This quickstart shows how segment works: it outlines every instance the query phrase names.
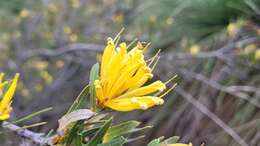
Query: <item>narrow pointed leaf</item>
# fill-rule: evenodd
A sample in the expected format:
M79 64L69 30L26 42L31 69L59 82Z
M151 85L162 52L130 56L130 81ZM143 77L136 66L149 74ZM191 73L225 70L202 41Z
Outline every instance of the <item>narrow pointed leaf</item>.
M166 145L165 146L169 144L173 144L178 142L179 138L178 136L174 136L172 137L171 137L163 141L162 144Z
M133 131L140 123L136 121L127 121L127 122L116 125L111 127L106 134L103 139L103 142L107 142L113 139L114 138L121 136L125 135L123 134L128 134L132 132L130 131Z
M67 114L78 109L83 108L86 101L86 96L88 95L89 91L89 85L85 86L84 88L73 103L67 112Z
M112 140L107 143L102 144L98 144L98 146L123 146L126 142L127 144L127 140L123 137L122 136L117 138L116 138Z
M86 146L96 146L98 144L102 143L102 140L107 131L111 125L112 121L112 118L110 119L104 124L102 128L98 130L98 131L95 135L88 143Z
M90 88L90 96L91 110L95 112L96 110L96 95L95 90L94 81L98 79L99 75L98 76L99 72L99 64L97 63L93 65L90 72L90 84L89 82Z

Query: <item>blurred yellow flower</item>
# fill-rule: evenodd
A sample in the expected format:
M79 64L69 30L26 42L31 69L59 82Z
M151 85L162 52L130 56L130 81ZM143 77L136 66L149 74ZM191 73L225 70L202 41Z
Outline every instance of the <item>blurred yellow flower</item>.
M53 77L46 71L42 71L41 70L40 75L44 81L48 84L52 83L53 79Z
M259 37L260 35L260 29L256 29L256 32Z
M177 143L168 145L166 146L192 146L192 143L186 144L180 143Z
M63 31L65 34L71 34L72 32L71 28L68 26L64 26Z
M123 13L119 13L114 15L113 16L112 18L114 22L117 22L122 23L124 19L124 17Z
M43 90L43 86L40 84L36 84L34 87L37 92L41 92Z
M77 34L74 33L70 35L70 39L72 42L76 42L78 39L78 38Z
M166 19L166 24L168 25L172 25L174 21L175 20L171 17L170 17Z
M71 0L71 6L74 8L79 8L80 4L80 1L78 0Z
M3 41L9 41L11 37L9 33L2 33L1 38Z
M46 69L48 67L49 63L46 61L39 60L35 60L33 64L35 68L41 71L42 70Z
M52 39L53 34L51 32L45 31L47 32L43 32L43 37L47 39Z
M29 10L25 9L22 9L19 14L19 15L21 18L25 18L29 16L30 14Z
M198 54L200 51L200 46L196 45L193 45L194 46L191 46L190 50L190 54L193 56L199 55Z
M53 3L49 3L48 5L48 9L49 11L54 13L58 11L56 10L58 10L56 5Z
M29 96L29 90L25 88L24 87L21 91L21 95L25 97Z
M260 60L260 49L259 49L257 50L256 50L255 54L255 58L256 60Z
M249 44L251 45L247 45L244 50L245 52L245 54L249 54L254 52L255 51L257 47L256 44Z
M143 55L144 51L147 47L143 47L141 43L137 43L137 45L129 51L127 51L129 48L125 42L121 43L118 47L113 43L119 41L113 41L112 38L108 38L107 45L103 53L101 67L100 80L96 80L94 84L95 84L97 100L99 105L103 107L107 107L119 111L129 111L139 109L147 109L150 107L163 104L164 100L162 98L166 93L158 97L158 91L162 91L166 89L166 84L158 80L148 85L143 86L147 81L153 77L152 70L158 60L157 60L152 68L149 66L154 62L154 58L147 66L147 61L145 60ZM157 95L151 95L151 94L157 92Z
M149 20L151 23L155 23L157 21L157 17L155 15L151 15L150 17L149 15Z
M15 38L20 38L21 36L21 32L19 31L15 31L13 35L14 35Z
M0 96L2 97L0 103L0 121L6 120L9 119L10 115L10 113L12 110L12 109L11 105L13 96L16 89L17 84L19 76L19 74L16 74L13 80L11 81L10 85L8 85L8 81L3 81L4 74L2 72L0 75Z
M238 25L235 23L230 23L227 27L227 31L230 36L233 36L237 33L238 29Z
M62 68L64 65L64 61L60 60L58 60L57 62L56 60L56 65L58 68Z

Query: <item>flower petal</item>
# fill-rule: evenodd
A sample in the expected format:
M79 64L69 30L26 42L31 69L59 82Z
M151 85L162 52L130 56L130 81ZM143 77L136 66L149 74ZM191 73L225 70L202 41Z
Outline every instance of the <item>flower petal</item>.
M192 143L186 144L180 143L177 143L168 145L166 146L192 146Z
M118 97L119 98L125 98L130 97L141 96L153 93L157 91L163 91L165 88L166 90L166 88L165 84L160 81L155 81L157 82L153 82L152 84L142 87L132 90L128 91L124 94Z
M19 79L19 74L16 74L13 80L12 81L11 85L10 86L6 92L5 92L3 97L0 103L0 113L3 113L5 109L9 106L15 91L17 85L18 77Z
M151 96L143 96L141 97L133 97L129 98L115 99L110 100L104 103L104 105L112 109L119 111L129 111L133 110L140 109L144 110L155 105L160 105L164 103L163 99L157 97Z
M104 79L105 79L107 75L107 71L108 65L109 65L111 60L111 56L113 55L115 50L114 50L115 48L114 43L112 39L113 38L108 38L107 43L106 49L105 47L102 57L101 68L101 78Z

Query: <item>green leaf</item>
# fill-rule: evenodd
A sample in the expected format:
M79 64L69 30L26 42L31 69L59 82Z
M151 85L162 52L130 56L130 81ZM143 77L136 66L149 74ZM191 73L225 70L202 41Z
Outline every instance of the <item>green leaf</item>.
M89 81L90 89L90 97L91 109L94 113L96 110L96 97L95 88L94 81L98 79L99 75L99 64L97 63L93 65L90 72L90 83Z
M97 132L101 127L95 127L87 130L83 130L81 133L83 137L86 137L92 134Z
M66 139L66 146L68 146L72 143L74 139L78 139L76 138L78 135L78 131L79 131L83 130L84 126L84 120L79 120L81 121L78 121L74 124L70 130L68 135Z
M78 132L75 138L75 144L76 146L80 146L84 145L83 142L83 138L81 134L79 133Z
M69 109L67 112L67 114L72 112L73 111L74 111L83 107L85 102L83 102L87 100L86 99L85 97L88 95L89 91L89 85L85 86L84 88L80 93Z
M117 138L116 138L112 140L107 143L102 144L98 144L98 146L123 146L123 144L124 144L128 141L122 136Z
M161 143L161 145L165 145L165 146L169 144L173 144L178 142L179 138L178 136L175 136L171 137L165 140Z
M108 131L104 138L104 141L108 142L109 141L117 137L121 136L125 134L128 134L134 131L134 130L140 123L136 121L127 121L127 122L116 125L111 127Z
M90 140L86 146L95 146L100 143L102 143L102 140L104 136L108 130L111 125L112 121L112 118L108 120L102 127L103 128L100 128L93 138Z
M30 119L41 114L49 111L52 110L52 107L48 107L50 108L46 108L41 110L28 115L24 117L12 122L12 123L16 124Z
M160 142L163 138L164 139L163 135L162 137L160 137L151 141L147 146L160 146Z

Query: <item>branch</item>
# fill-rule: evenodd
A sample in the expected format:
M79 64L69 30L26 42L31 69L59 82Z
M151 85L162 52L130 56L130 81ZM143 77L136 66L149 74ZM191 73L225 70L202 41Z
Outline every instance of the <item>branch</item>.
M18 126L9 122L3 122L2 126L3 128L14 132L18 135L25 138L29 139L35 143L37 144L44 145L52 145L52 139L50 138L44 137L44 134L42 133L37 133L24 128Z
M204 114L212 120L219 126L227 133L239 144L242 146L249 146L234 130L225 123L217 116L212 112L204 105L197 100L184 90L180 88L177 88L176 91L190 103L193 105Z
M90 44L78 43L76 44L70 44L66 46L61 47L54 49L39 49L31 50L27 51L22 54L22 60L25 61L33 57L54 57L59 56L64 54L73 52L78 51L91 51L100 52L105 47L102 45L94 44Z
M230 54L231 56L233 50L237 48L240 48L244 46L255 42L259 40L255 37L247 37L249 38L244 38L240 40L230 42L222 47L216 50L212 51L205 52L201 52L195 56L193 56L189 53L176 53L176 51L173 55L172 53L160 54L161 58L165 58L170 61L176 59L190 59L195 58L199 59L212 58L217 58L229 64L233 61L232 60L230 57Z
M247 86L224 86L213 80L209 79L203 75L198 73L195 73L191 71L189 71L185 69L180 69L181 73L186 76L190 77L206 84L213 88L214 88L221 91L229 94L233 96L247 101L253 105L259 108L260 108L260 104L258 100L256 99L251 99L250 96L242 91L249 91L258 92L259 89L255 87Z

